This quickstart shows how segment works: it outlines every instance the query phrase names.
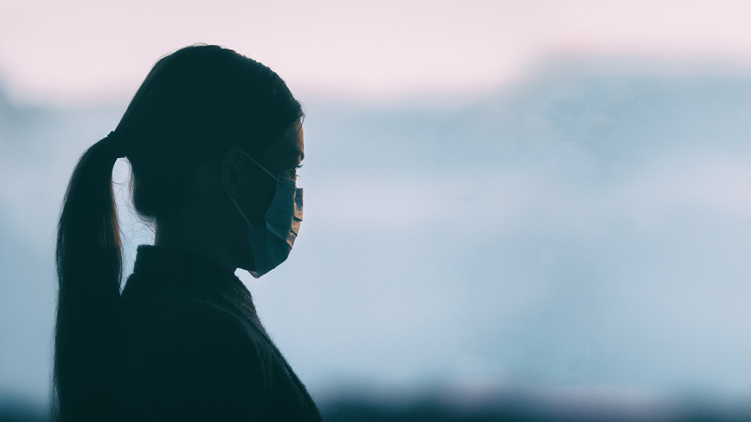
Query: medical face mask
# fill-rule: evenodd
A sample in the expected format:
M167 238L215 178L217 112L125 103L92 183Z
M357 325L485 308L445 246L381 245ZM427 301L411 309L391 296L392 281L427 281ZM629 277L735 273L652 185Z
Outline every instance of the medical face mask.
M277 182L275 194L264 216L266 227L252 225L233 197L227 192L236 207L248 225L247 231L256 269L250 272L253 277L258 278L267 273L285 261L291 250L298 233L300 224L302 220L303 198L302 188L297 188L294 180L273 175L243 150L243 154Z

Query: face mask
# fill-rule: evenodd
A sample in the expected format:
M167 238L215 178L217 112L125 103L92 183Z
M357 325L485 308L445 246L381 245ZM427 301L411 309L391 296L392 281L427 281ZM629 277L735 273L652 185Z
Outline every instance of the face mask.
M300 224L302 220L303 198L302 189L296 188L295 181L287 178L277 177L268 171L249 155L243 151L244 155L252 161L277 182L275 194L264 216L266 227L260 226L252 226L232 195L228 194L248 226L247 230L256 269L250 272L253 277L258 278L267 273L285 261L291 250L298 233Z

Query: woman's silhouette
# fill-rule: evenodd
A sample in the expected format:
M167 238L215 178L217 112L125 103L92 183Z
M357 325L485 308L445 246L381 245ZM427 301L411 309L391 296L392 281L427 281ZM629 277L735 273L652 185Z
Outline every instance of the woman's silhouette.
M317 408L258 320L249 292L233 273L240 267L259 277L287 259L302 218L302 191L295 188L296 170L303 158L302 109L280 77L264 65L218 46L190 46L160 59L146 78L114 131L85 151L71 177L58 227L57 264L59 287L53 380L55 415L63 421L155 420L321 420ZM133 204L140 215L156 224L155 246L139 246L134 270L121 293L121 244L111 181L112 167L119 157L127 157L132 167Z

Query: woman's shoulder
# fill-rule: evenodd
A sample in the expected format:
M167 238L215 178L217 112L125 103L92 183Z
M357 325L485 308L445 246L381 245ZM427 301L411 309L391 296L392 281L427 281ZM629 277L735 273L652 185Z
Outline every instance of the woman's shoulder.
M172 310L156 321L149 335L145 338L137 360L138 373L135 380L142 407L158 414L177 414L187 409L197 413L214 412L218 409L224 409L233 415L256 411L268 387L266 353L254 334L237 318L225 310L205 303L193 302Z
M173 308L150 321L150 326L132 337L126 362L126 413L132 416L132 420L251 420L257 417L266 393L267 385L262 355L253 336L238 319L224 310L206 303L190 302Z
M189 300L171 309L152 321L150 340L152 352L163 349L168 353L170 349L181 349L181 355L188 357L194 355L201 358L215 357L230 361L234 358L245 361L252 355L263 358L265 346L264 340L256 328L248 321L230 310L210 302L198 300Z

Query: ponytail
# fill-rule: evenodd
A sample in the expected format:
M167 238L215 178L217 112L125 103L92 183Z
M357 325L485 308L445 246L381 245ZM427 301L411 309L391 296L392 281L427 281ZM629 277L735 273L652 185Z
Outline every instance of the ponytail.
M66 194L58 227L56 257L57 274L59 284L54 357L53 388L53 416L60 421L114 420L116 414L118 369L119 307L122 258L118 220L112 187L112 171L115 161L124 154L119 153L123 142L111 133L84 152L73 173Z

